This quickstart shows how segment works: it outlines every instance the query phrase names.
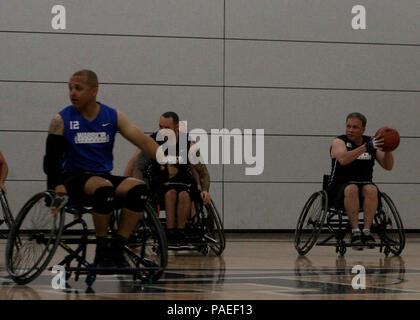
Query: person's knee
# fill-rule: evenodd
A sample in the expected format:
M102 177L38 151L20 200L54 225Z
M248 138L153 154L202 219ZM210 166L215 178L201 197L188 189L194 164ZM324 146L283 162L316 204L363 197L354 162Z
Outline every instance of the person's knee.
M149 194L147 186L144 184L138 184L131 188L126 194L123 200L123 206L129 210L136 212L140 212L143 211L145 206L148 199Z
M364 198L373 199L377 199L378 193L377 187L373 185L365 185L363 188L362 193Z
M165 200L176 200L178 194L176 190L172 189L168 191L165 194Z
M359 197L359 191L357 186L353 184L346 186L346 188L344 190L344 197L348 199L355 199Z
M103 187L98 187L94 192L92 198L92 208L94 212L101 214L107 214L111 212L115 207L115 192L113 187L111 186L101 186Z
M184 191L183 191L178 194L178 202L181 203L189 203L191 201L188 192Z

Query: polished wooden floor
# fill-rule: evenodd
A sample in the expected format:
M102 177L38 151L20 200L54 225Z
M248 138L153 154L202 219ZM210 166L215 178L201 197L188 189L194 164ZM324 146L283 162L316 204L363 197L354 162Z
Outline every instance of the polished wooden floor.
M344 258L338 257L333 247L315 247L304 257L299 257L294 248L291 235L263 234L228 234L226 249L221 257L203 255L197 252L183 251L178 252L170 251L168 267L161 280L154 284L144 284L132 281L131 277L118 275L98 276L93 286L93 292L86 293L86 285L82 276L78 282L69 279L70 288L65 290L54 290L51 285L53 274L47 270L36 280L25 286L17 286L9 279L4 267L4 241L0 243L1 252L0 287L0 299L63 300L99 300L113 299L136 300L296 300L304 299L327 300L341 299L348 300L396 300L400 299L420 300L420 235L408 234L406 246L401 256L392 256L386 257L376 249L360 251L348 250ZM358 264L366 269L366 289L353 289L352 281L356 274L352 273L352 268ZM58 249L56 256L60 258L62 249Z

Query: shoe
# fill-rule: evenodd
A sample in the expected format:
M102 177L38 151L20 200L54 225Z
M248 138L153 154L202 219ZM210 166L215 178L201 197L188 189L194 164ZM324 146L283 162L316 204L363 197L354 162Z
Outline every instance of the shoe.
M186 238L186 234L184 229L177 229L176 236L177 242L180 243L185 243L187 242Z
M110 253L114 262L115 266L118 268L130 268L130 265L126 259L124 255L125 246L128 242L128 239L125 238L119 235L117 235L113 241L110 249Z
M370 249L374 249L375 247L376 242L373 236L372 236L370 231L363 231L362 234L362 240L365 245Z
M93 262L94 267L99 268L110 268L115 267L115 264L112 258L109 253L110 250L109 243L106 237L98 237L97 239L97 243L95 253L94 264Z
M167 229L167 242L170 243L176 243L178 239L177 238L177 234L175 230L177 229Z
M360 231L358 232L352 232L351 239L351 246L353 250L359 250L359 251L363 250L363 246L362 248L363 242L361 237L361 233Z
M130 264L129 264L124 255L124 252L122 251L120 251L114 259L115 263L117 268L131 268Z
M192 228L186 228L184 232L185 238L187 241L192 242L198 242L200 239L199 234L197 230Z

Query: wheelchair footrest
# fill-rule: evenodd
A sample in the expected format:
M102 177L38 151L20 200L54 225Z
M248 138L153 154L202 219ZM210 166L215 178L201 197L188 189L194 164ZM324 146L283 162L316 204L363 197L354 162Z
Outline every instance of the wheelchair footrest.
M387 245L385 244L380 242L376 242L372 244L357 244L357 245L349 243L344 243L340 244L336 243L329 243L319 242L315 245L320 246L325 246L344 247L383 247Z
M168 245L168 249L171 249L176 250L177 248L181 250L187 250L192 249L190 250L195 250L200 247L217 244L217 243L218 242L202 240L204 241L190 242L186 241L182 242L169 242Z
M168 250L195 250L200 246L204 246L207 244L199 243L194 244L192 243L168 243Z

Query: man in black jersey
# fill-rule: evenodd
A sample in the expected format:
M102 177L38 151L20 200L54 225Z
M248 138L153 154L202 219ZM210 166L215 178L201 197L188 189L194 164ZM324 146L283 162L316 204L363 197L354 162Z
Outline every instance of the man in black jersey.
M330 179L328 185L328 194L331 204L340 209L344 208L348 216L352 229L351 243L354 245L352 249L363 250L362 244L366 244L370 248L374 248L375 241L370 232L370 228L378 205L378 189L372 181L373 167L376 160L385 170L392 170L394 162L392 152L385 152L380 149L383 144L383 139L380 137L369 137L364 134L367 120L365 116L359 113L355 112L348 115L346 119L346 134L337 137L333 140L330 151L330 155L332 160L332 165ZM364 226L362 232L358 227L358 216L360 207L362 207L364 214Z
M211 199L209 192L210 180L209 174L205 164L201 163L193 164L188 160L188 154L194 142L188 140L188 134L179 129L180 122L178 115L174 112L169 111L162 114L159 120L159 130L169 130L175 134L176 142L176 150L178 159L176 164L167 164L163 166L154 161L150 163L150 160L144 152L137 150L130 160L125 170L124 175L146 180L149 184L152 191L160 198L164 198L166 217L166 227L169 242L179 242L185 239L185 226L192 210L192 200L197 189L204 204L208 204ZM157 131L150 136L155 140L157 140ZM182 164L178 161L182 156L186 157ZM184 145L179 141L186 141L186 151ZM161 145L166 141L156 141Z

